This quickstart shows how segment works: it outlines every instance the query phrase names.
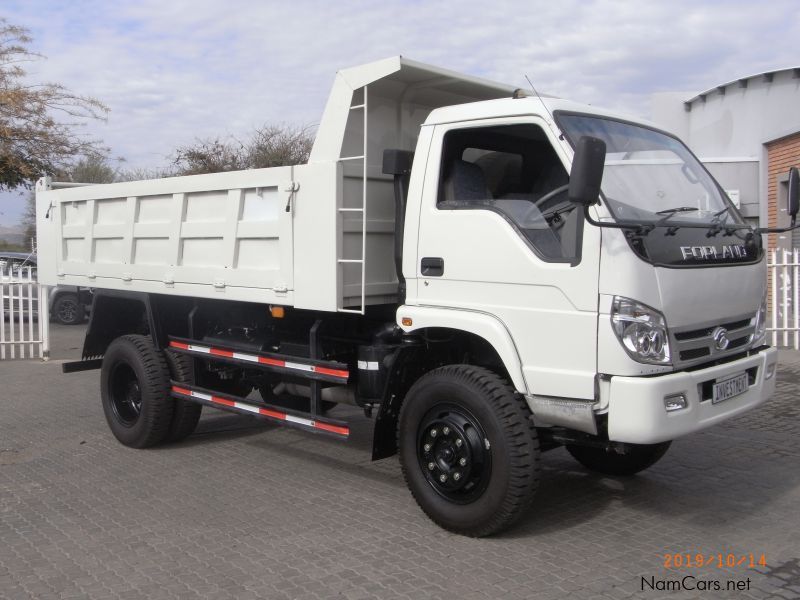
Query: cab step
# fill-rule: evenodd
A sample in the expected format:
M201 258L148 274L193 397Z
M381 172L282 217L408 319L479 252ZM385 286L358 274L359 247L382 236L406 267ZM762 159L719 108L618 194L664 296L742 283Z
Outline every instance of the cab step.
M267 404L255 404L243 398L206 389L180 382L171 381L170 395L174 398L195 402L226 411L259 417L279 424L333 437L345 441L349 438L349 424L345 421L337 420L315 416L310 413L302 413Z

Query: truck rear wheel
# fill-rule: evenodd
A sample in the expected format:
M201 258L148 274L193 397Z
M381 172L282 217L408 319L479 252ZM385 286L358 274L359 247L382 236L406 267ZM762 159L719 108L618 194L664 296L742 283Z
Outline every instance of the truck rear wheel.
M169 394L169 370L163 354L156 349L148 337L140 335L125 335L114 340L109 346L103 359L101 375L101 393L103 409L111 431L122 444L139 449L159 444L165 437L170 427L174 403Z
M672 442L667 441L659 444L645 445L627 444L627 452L623 453L617 452L613 449L594 447L570 445L566 446L567 451L582 465L591 470L610 475L630 476L648 468L662 458Z
M420 378L407 393L399 418L398 443L402 470L407 484L420 508L438 525L456 533L476 537L489 535L503 530L521 516L530 505L538 485L539 463L539 444L527 405L502 378L487 369L469 365L452 365L437 369Z
M173 412L169 428L164 441L169 442L177 442L183 440L195 431L202 412L202 405L197 403L180 399L174 399ZM165 356L172 380L181 383L193 383L193 362L190 357L167 350Z

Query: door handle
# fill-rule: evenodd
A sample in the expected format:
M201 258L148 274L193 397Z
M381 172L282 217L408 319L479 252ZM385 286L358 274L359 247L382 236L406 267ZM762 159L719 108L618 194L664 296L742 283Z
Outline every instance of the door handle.
M426 257L421 259L421 272L423 276L434 277L442 276L444 271L444 263L443 258L437 257Z

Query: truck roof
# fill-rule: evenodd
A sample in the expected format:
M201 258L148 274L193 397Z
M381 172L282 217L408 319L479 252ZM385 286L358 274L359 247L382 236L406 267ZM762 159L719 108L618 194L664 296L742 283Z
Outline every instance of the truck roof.
M547 121L551 121L550 115L558 111L573 112L599 116L628 121L655 127L656 126L640 118L610 110L559 98L546 96L542 97L529 96L520 98L505 98L444 107L433 110L425 121L425 126L470 120L512 116L537 115L543 116Z

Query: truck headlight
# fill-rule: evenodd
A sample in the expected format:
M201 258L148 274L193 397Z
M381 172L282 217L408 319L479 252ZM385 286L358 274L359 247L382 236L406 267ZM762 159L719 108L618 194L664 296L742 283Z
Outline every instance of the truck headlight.
M612 328L628 354L635 360L639 362L664 365L669 364L671 358L665 318L661 313L645 305L625 297L614 296L611 314Z
M765 293L757 313L755 323L753 338L753 346L758 345L762 342L766 334L767 318L767 297Z

